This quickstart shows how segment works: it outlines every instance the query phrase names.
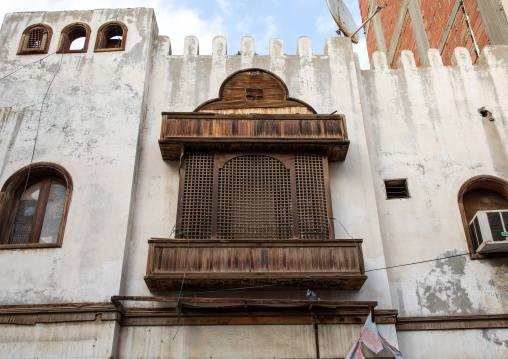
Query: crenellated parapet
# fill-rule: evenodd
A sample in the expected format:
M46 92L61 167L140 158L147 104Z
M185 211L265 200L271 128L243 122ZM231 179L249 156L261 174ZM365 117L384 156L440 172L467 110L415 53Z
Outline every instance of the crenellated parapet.
M200 56L199 47L199 39L195 36L187 36L184 41L184 46L183 55L172 55L172 49L171 42L169 38L165 36L159 36L158 41L161 52L173 56L195 57ZM328 56L333 42L336 38L331 38L327 39L324 50L324 54L313 54L312 39L306 36L303 36L298 39L296 51L296 56L304 57L321 56ZM249 36L244 36L241 40L241 47L239 55L234 54L229 56L240 56L243 58L251 58L257 55L255 49L255 39ZM214 38L212 44L212 56L217 57L228 56L227 50L227 41L224 36L220 35ZM286 57L283 39L270 39L269 48L269 54L261 56L279 57ZM349 41L343 38L342 39L346 45ZM200 55L203 56L211 56L209 55Z
M499 45L497 46L486 46L483 51L477 63L473 65L472 59L468 50L463 47L458 47L454 49L453 55L451 60L452 66L457 66L460 68L468 68L474 66L488 66L495 67L508 65L508 45ZM417 68L414 55L410 50L403 50L400 55L397 65L399 69L409 70ZM371 70L375 70L388 71L389 69L386 53L378 51L373 53L371 61ZM442 57L437 49L429 49L427 53L427 64L421 68L440 68L444 67Z
M270 39L269 54L259 56L270 58L271 63L289 56L307 58L329 56L333 56L337 49L352 46L346 38L326 38L324 54L313 54L312 39L304 35L298 39L296 51L296 55L285 55L284 39ZM474 65L470 54L466 48L458 47L454 50L452 58L452 66L463 68L474 66L504 66L508 61L508 46L503 45L485 47L477 63ZM240 54L227 55L227 41L225 37L220 35L213 39L211 56L214 58L237 57L241 58L242 69L252 66L254 56L258 56L255 50L255 41L251 36L246 36L241 39L241 47ZM188 58L211 55L199 55L199 39L194 36L185 37L183 55L172 55L170 39L161 35L159 42L161 52L173 56L181 56ZM378 51L372 54L370 70L386 71L391 70L388 64L386 53ZM397 65L399 69L417 69L414 54L408 50L403 50L398 60ZM421 68L440 68L444 67L441 55L437 49L429 49L426 55L427 59L426 64ZM358 66L357 54L352 55Z

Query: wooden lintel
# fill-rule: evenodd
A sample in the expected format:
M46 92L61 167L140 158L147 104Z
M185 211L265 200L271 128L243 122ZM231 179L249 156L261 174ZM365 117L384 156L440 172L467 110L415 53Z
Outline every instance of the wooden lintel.
M377 306L377 301L347 301L325 300L316 301L310 300L292 300L270 299L229 298L220 298L186 297L162 297L140 296L113 296L110 300L114 303L119 301L160 302L203 303L211 303L232 304L236 303L241 304L276 305L294 305L307 306L311 304L323 306L322 305L340 306L342 307L349 306L364 306L368 308L373 306Z
M166 137L158 142L163 160L178 161L185 152L214 152L218 153L223 152L247 152L293 153L297 152L304 153L315 153L327 156L328 160L332 162L345 160L348 150L350 141L339 138L332 138L294 139L282 138L278 139L270 138L222 138L200 137L192 138L174 137L172 138Z
M223 298L209 298L181 297L182 307L180 325L312 325L313 315L318 324L338 325L363 324L370 312L369 307L377 305L376 301L336 301L324 300L320 301L261 299ZM105 321L116 321L125 326L178 325L178 314L175 307L129 307L126 301L172 303L177 304L178 297L154 297L112 296L112 303L65 303L14 305L0 305L0 325L30 325L50 323ZM378 309L374 311L377 324L395 324L397 331L459 330L478 329L508 328L508 314L457 315L420 317L397 317L397 310ZM207 306L211 304L221 304L226 306ZM126 305L122 305L123 300Z
M171 246L206 246L217 247L224 246L228 247L237 246L256 246L277 247L284 246L313 247L317 246L322 247L355 247L359 244L363 243L363 239L347 239L325 240L285 240L269 241L257 239L241 240L223 240L217 239L211 240L193 239L190 244L187 239L151 238L147 243L167 244Z
M402 317L397 319L397 331L415 331L438 330L480 329L501 328L508 328L508 314L486 314L484 315L456 315L442 316L420 317Z
M322 114L267 114L263 113L241 114L224 114L209 112L162 112L162 116L171 119L215 119L213 120L222 119L247 119L262 120L344 120L345 116L341 114L334 115Z

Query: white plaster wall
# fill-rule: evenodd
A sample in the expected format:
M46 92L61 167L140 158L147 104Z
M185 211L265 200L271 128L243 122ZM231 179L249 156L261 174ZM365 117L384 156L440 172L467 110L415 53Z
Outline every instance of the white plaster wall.
M352 236L364 239L363 250L367 269L385 265L369 162L367 146L363 125L357 76L358 68L349 40L340 38L331 38L326 41L325 55L312 55L311 39L303 37L299 39L297 55L285 56L282 40L271 39L269 56L255 56L254 39L247 37L242 39L242 56L229 56L226 52L227 45L224 37L218 36L214 41L212 56L198 56L199 41L194 37L186 38L183 56L170 56L170 40L160 36L156 44L146 120L143 124L142 141L134 217L125 285L125 294L138 296L150 294L143 279L146 269L148 246L147 240L151 237L168 237L175 223L179 180L178 173L179 163L175 161L163 162L158 144L161 122L161 112L175 112L192 111L203 102L217 97L220 85L232 73L244 68L254 67L266 69L281 77L288 87L290 96L304 101L309 104L319 113L329 114L335 111L346 116L349 138L351 142L345 163L330 163L330 177L334 215L347 229ZM328 290L319 292L321 299L378 300L380 308L391 308L386 272L373 272L360 292ZM305 299L303 290L295 291L285 290L266 293L225 292L212 294L216 296L237 296ZM350 238L336 222L336 238Z
M105 322L97 321L95 322L43 324L27 325L0 325L0 357L7 359L44 358L91 358L103 359L116 355L113 338L118 335L118 324L114 322Z
M26 64L42 59L44 55L16 55L22 32L29 25L42 22L52 27L53 33L48 55L56 51L61 29L74 22L86 22L92 30L87 53L67 54L55 54L22 69L0 81L0 184L4 183L15 171L29 164L42 100L54 75L61 66L48 93L42 113L34 162L47 161L62 165L72 176L74 187L62 248L27 250L0 250L0 288L0 303L10 304L33 303L106 301L120 291L122 264L128 228L137 150L149 56L152 45L150 41L154 18L153 9L127 9L41 13L16 13L7 15L2 26L0 41L0 74L8 74ZM129 27L125 51L93 53L97 29L104 23L116 19L123 22Z
M310 325L273 325L235 326L198 326L166 327L160 326L122 327L120 332L119 353L119 358L142 358L146 359L163 357L184 359L219 358L249 359L276 358L316 358L316 342L314 328ZM363 325L351 324L344 325L319 325L319 350L321 358L336 358L345 357L358 338ZM397 336L393 325L378 325L379 329L385 339L392 343L397 343ZM382 351L379 356L391 356L388 352ZM370 353L369 349L365 349L364 354Z
M147 359L164 357L168 358L191 359L214 358L248 359L289 358L314 358L316 354L314 328L309 325L260 325L258 326L183 326L179 328L175 326L169 327L123 327L120 334L119 351L119 358L142 358Z
M411 353L407 358L422 359L426 358L441 359L495 359L508 357L508 329L477 329L473 330L416 331L398 332L397 336L401 345L400 349L403 354L407 353Z
M480 65L472 66L469 54L462 48L455 49L454 66L444 67L436 49L428 53L430 67L415 68L413 54L403 51L399 70L388 70L385 54L374 53L372 70L362 71L361 78L363 108L380 222L387 264L393 266L464 253L468 251L457 201L457 194L462 184L471 177L484 174L508 179L508 159L506 151L508 117L508 46L485 49ZM388 272L394 304L399 310L399 316L470 313L507 313L508 282L506 276L508 265L505 259L472 260L466 255L445 260L390 269ZM383 179L407 178L411 199L386 200ZM482 118L477 111L482 105L491 110L495 119L494 123Z

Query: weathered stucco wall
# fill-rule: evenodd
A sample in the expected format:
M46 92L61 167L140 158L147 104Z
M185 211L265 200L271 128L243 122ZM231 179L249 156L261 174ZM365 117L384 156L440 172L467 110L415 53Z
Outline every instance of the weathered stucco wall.
M104 359L116 354L116 342L114 338L118 335L119 325L115 322L107 322L95 321L97 322L40 324L32 325L0 325L0 357L5 358L91 358Z
M30 163L41 103L52 79L56 74L41 112L39 133L33 162L54 162L64 167L72 176L74 187L62 248L21 250L0 250L0 261L2 265L0 304L106 301L120 290L122 265L127 234L135 168L139 128L141 121L147 71L151 52L154 15L152 9L126 9L43 13L15 13L7 15L2 26L0 41L0 74L6 75L26 64L42 59L45 55L16 55L22 32L27 26L41 22L50 25L54 33L48 53L53 55L26 67L1 80L0 117L0 183L4 183L14 172ZM128 25L128 33L125 51L93 53L97 30L102 24L116 19ZM87 23L92 30L87 53L55 54L61 30L66 26L77 21Z
M504 329L478 329L480 330L435 331L399 332L397 335L399 339L400 349L403 353L411 353L407 357L418 359L430 358L463 359L490 358L504 358L508 357L508 330Z
M258 326L210 326L190 327L182 326L179 330L175 327L122 327L120 335L119 350L118 354L120 358L141 358L145 359L160 358L162 352L165 357L185 359L218 358L230 359L316 358L316 341L313 327L309 325L260 325ZM319 350L321 358L336 358L345 357L358 337L363 325L320 325L319 330ZM397 342L393 326L385 325L380 325L379 329L384 337L391 342ZM379 356L385 355L384 350Z
M129 295L146 295L150 294L143 279L146 269L148 246L147 240L151 237L169 237L176 220L179 162L163 162L157 140L160 136L161 112L168 111L179 112L192 111L203 102L217 97L220 86L229 74L245 68L262 68L273 72L280 77L288 87L290 96L304 101L312 106L318 113L327 114L335 111L346 116L348 135L351 142L345 163L330 163L330 182L334 215L354 238L364 238L363 251L367 269L381 267L385 265L373 188L363 124L357 75L358 66L349 40L344 38L331 38L327 40L324 55L312 55L311 39L305 37L299 38L297 55L285 56L282 40L271 39L269 56L255 56L254 39L247 37L242 39L242 56L227 56L225 37L219 36L214 39L212 56L198 56L198 39L187 36L183 56L171 56L169 38L159 37L156 48L147 108L147 114L142 133L142 143L137 190L125 291ZM360 292L320 291L320 298L325 299L378 300L380 308L392 308L386 275L382 272L373 272ZM305 291L285 290L253 295L260 295L291 299L304 299ZM213 295L240 296L254 296L246 291L218 293ZM349 238L339 223L335 223L336 238Z
M430 67L416 69L411 52L402 52L400 70L388 70L384 53L373 54L373 70L362 71L362 102L381 228L388 267L453 255L467 253L468 249L457 201L457 194L463 183L472 177L485 174L508 180L508 165L506 149L508 117L508 84L506 80L508 73L508 47L485 48L479 65L473 67L467 49L457 48L454 55L454 66L443 67L437 49L428 52ZM506 276L508 265L506 258L496 259L471 260L467 254L445 260L397 268L388 270L392 295L400 316L477 313L507 313L508 282ZM411 199L386 200L383 179L407 178ZM489 121L477 112L482 105L491 111L496 121Z

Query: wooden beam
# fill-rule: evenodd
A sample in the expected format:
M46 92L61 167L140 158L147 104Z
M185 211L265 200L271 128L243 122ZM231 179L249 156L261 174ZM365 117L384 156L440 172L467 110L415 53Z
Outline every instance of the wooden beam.
M368 307L377 306L377 301L347 301L325 300L316 301L310 300L292 300L270 299L259 299L237 298L209 298L187 297L162 297L140 296L112 296L110 300L114 303L121 301L158 302L203 303L232 304L236 303L239 304L275 305L317 305L327 305L345 307L351 306L356 307Z
M431 316L429 317L402 317L398 318L396 326L397 331L416 331L439 330L481 329L502 328L508 328L508 314L486 314L478 315L470 314L468 315Z

